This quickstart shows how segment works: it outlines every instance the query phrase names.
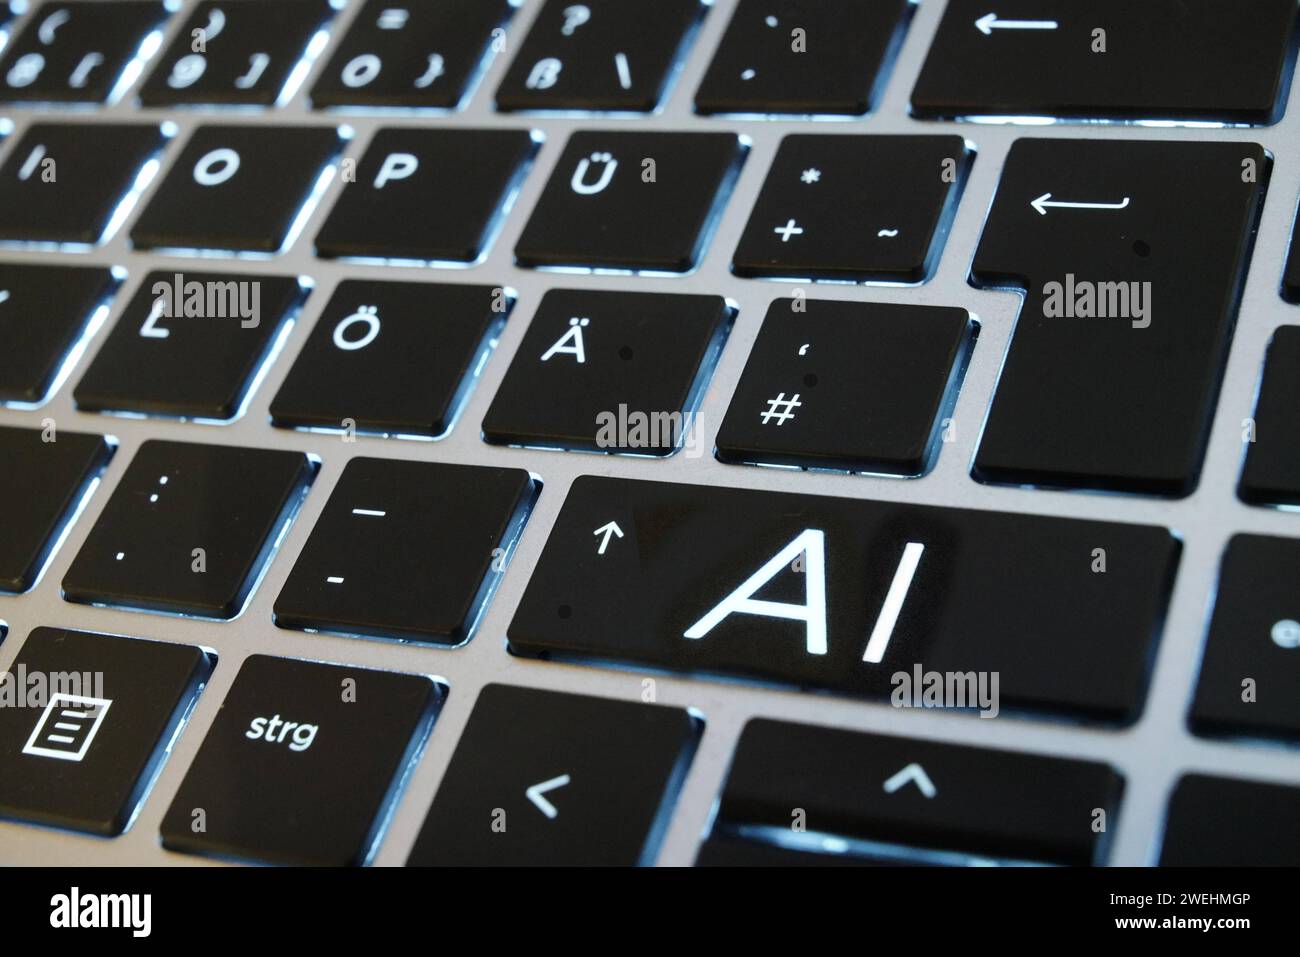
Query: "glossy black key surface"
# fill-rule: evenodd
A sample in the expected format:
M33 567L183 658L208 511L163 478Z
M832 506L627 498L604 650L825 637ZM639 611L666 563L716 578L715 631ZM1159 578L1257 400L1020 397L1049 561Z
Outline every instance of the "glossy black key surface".
M1300 740L1300 589L1300 539L1237 534L1225 548L1199 681L1189 717L1194 730L1207 734L1250 735Z
M910 15L908 0L877 0L848 4L835 0L740 0L694 99L700 113L862 115L872 107L883 63Z
M386 434L440 437L448 432L514 300L502 287L378 281L346 280L338 285L269 409L274 425L348 430Z
M964 139L957 136L888 136L794 135L784 137L733 258L733 269L738 275L868 281L923 282L940 253L937 233L954 204L969 161Z
M1252 143L1035 139L1014 142L972 266L972 281L983 287L1023 287L1026 291L974 465L974 476L983 481L1128 491L1175 496L1190 494L1198 477L1270 161L1261 147Z
M591 0L575 5L566 0L546 0L496 92L496 103L499 110L586 110L652 112L662 99L687 40L706 9L700 0Z
M44 428L0 427L0 529L4 529L4 544L0 551L0 592L24 592L32 587L49 557L61 531L113 454L113 447L102 436Z
M69 360L70 353L86 332L92 319L118 284L110 270L100 267L0 263L0 354L6 358L0 365L0 402L35 404L47 399Z
M311 92L312 105L318 108L338 106L377 107L430 107L451 109L463 104L471 84L489 56L505 41L504 27L515 10L509 0L477 0L471 3L444 3L397 5L391 0L367 0L320 74Z
M725 834L748 833L768 839L792 836L793 808L801 811L802 834L865 844L868 855L882 845L894 851L907 848L932 855L952 855L954 863L993 860L1083 865L1105 863L1106 837L1112 830L1124 781L1108 765L1007 751L977 748L754 718L745 725L723 789L714 829Z
M722 298L714 296L571 290L547 291L483 422L483 436L489 442L527 446L668 456L692 436L690 415L731 324L732 310Z
M309 50L309 43L333 15L329 0L205 0L193 7L183 28L179 30L140 90L140 101L147 106L202 103L269 106L282 104L290 78Z
M210 125L197 128L132 228L131 241L139 248L190 248L271 253L279 252L291 238L291 230L326 168L339 151L343 142L335 128L270 125L220 126Z
M70 601L227 619L237 616L271 552L278 532L289 520L314 474L308 456L297 452L150 440L140 446L63 579L63 595Z
M147 162L159 152L165 140L159 127L150 125L37 123L28 126L22 137L12 144L0 172L0 242L61 243L91 245L108 239L108 230L121 203L126 200Z
M910 475L924 473L937 454L944 419L956 398L956 387L973 338L973 322L963 308L779 299L772 302L716 438L716 457L725 462L788 465Z
M1282 297L1291 304L1300 303L1300 245L1296 241L1300 234L1300 208L1298 208L1296 219L1292 227L1290 247L1285 266L1281 290Z
M161 824L162 845L171 850L274 863L300 865L362 865L368 862L380 837L403 775L422 745L445 690L428 677L254 654L245 660Z
M295 277L244 274L154 271L145 276L73 392L78 409L228 420L238 415L253 383L284 327L306 295Z
M485 252L499 219L537 151L537 143L527 130L383 128L376 132L356 168L356 181L347 183L315 240L318 256L473 263Z
M1262 124L1276 121L1280 94L1287 86L1297 6L1290 0L1258 0L1246 5L1237 0L1093 0L1078 4L1013 2L991 5L985 0L952 0L946 8L911 98L913 115L930 118L972 116L1042 116L1076 118L1193 120Z
M98 103L115 94L128 64L138 55L147 37L161 26L167 14L163 3L152 0L97 0L93 2L46 2L37 7L0 61L0 100L24 102L44 101Z
M748 678L873 698L890 698L899 672L998 672L1001 709L1048 711L1115 722L1132 721L1138 714L1179 548L1164 528L723 488L583 476L574 481L508 630L510 648L519 655L641 664L686 673Z
M411 865L483 866L487 865L622 866L654 863L663 831L700 731L700 723L683 709L493 684L481 690L407 864Z
M1244 501L1256 504L1300 505L1300 423L1295 414L1300 405L1300 326L1284 326L1277 329L1268 348L1244 465L1238 488L1239 497Z
M348 462L274 606L277 626L452 645L466 641L502 571L537 489L526 470L356 457Z
M696 265L716 211L725 203L732 181L744 158L746 148L733 133L686 133L578 131L572 134L515 248L516 261L523 266L593 267L683 273Z
M211 671L215 660L198 647L182 644L40 627L30 633L0 686L0 695L14 699L0 710L0 816L107 836L124 832L169 749L176 732ZM64 675L59 687L48 687L39 695L29 694L36 685L20 684L23 677Z
M1161 866L1300 866L1300 816L1295 813L1300 804L1300 788L1255 781L1235 780L1198 774L1187 774L1180 779L1171 796L1160 862Z

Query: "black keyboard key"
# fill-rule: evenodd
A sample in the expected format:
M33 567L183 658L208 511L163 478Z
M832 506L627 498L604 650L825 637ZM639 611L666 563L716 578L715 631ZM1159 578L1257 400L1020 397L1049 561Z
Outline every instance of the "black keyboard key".
M11 675L5 676L22 704L0 710L0 816L111 837L125 831L169 751L174 738L212 669L213 661L201 648L180 644L42 627L32 630L9 671L15 675L63 675L65 680L44 694L33 695Z
M926 472L938 451L944 417L951 408L975 330L967 312L958 308L784 299L772 301L716 439L716 457L725 462L783 465L911 475Z
M528 472L523 470L355 457L348 463L275 603L275 621L280 627L454 645L467 641L498 580L537 491Z
M140 101L147 106L209 103L231 105L282 106L293 94L310 58L323 43L314 41L333 14L329 0L205 0L194 7L184 27L178 31L140 91Z
M376 132L356 168L356 181L347 183L315 240L318 257L472 263L483 255L530 164L539 144L526 130L384 128Z
M270 125L221 126L207 125L197 128L131 230L131 240L138 248L205 249L273 254L288 248L329 166L343 144L335 128Z
M4 546L0 550L0 592L23 593L36 583L58 540L60 534L113 454L113 447L102 436L62 431L55 428L31 429L0 427L0 520L0 528L4 528Z
M1300 816L1295 812L1300 803L1300 788L1253 781L1236 780L1189 773L1180 779L1171 797L1160 862L1162 866L1248 867L1269 866L1300 866Z
M444 436L449 432L514 300L502 287L347 280L339 284L270 407L271 419L276 426L336 429L394 435Z
M683 709L493 684L482 689L408 861L408 865L487 866L627 866L654 863L660 839L700 732L699 722Z
M1282 297L1291 304L1300 303L1300 245L1296 241L1300 236L1300 209L1297 209L1297 216L1292 228L1290 247L1285 266L1281 291Z
M118 284L111 270L97 267L0 263L0 355L7 357L0 367L0 402L35 405L47 400L75 357L75 349L87 333L92 321L107 311L106 301Z
M63 579L65 600L226 619L238 615L274 545L278 534L291 518L314 474L307 456L296 452L149 440L139 448Z
M245 660L161 825L162 842L170 850L293 865L364 865L373 855L405 772L422 747L444 689L427 677L254 654Z
M1198 733L1248 735L1300 740L1300 597L1300 539L1239 534L1232 538L1225 551L1199 681L1190 714L1191 725Z
M294 316L305 295L296 278L245 274L152 272L146 276L73 391L77 407L86 411L140 413L225 422L239 415L285 324Z
M784 137L733 258L733 270L740 276L867 281L920 282L926 279L939 253L938 234L956 202L968 162L964 140L957 136L886 136L794 135Z
M547 0L514 58L495 96L499 110L585 110L649 112L658 107L688 40L706 9L700 0L589 0L579 5L566 0Z
M573 133L515 248L516 261L522 266L596 267L678 273L688 271L697 263L716 213L724 203L747 150L738 136L728 133L685 133L580 131Z
M159 127L150 125L37 123L29 126L21 138L12 145L0 173L0 242L91 245L107 240L128 211L127 203L144 174L149 175L145 165L160 152L165 140Z
M1238 489L1240 499L1255 504L1300 505L1300 425L1295 418L1295 410L1300 407L1300 326L1285 326L1277 329L1268 348L1262 381L1253 418L1253 425Z
M505 39L504 27L515 10L509 0L478 0L472 3L415 4L405 7L393 4L393 0L367 0L312 88L311 99L314 107L389 107L454 109L462 105L487 58Z
M740 0L694 99L699 113L769 114L862 115L873 106L884 60L910 17L909 0L875 0L847 5L838 0Z
M711 487L583 476L575 479L509 628L509 647L520 655L634 663L680 672L755 679L880 699L895 693L894 674L906 671L919 689L928 673L980 672L999 675L997 696L989 683L979 698L999 697L1001 709L1038 710L1116 722L1132 721L1138 714L1178 552L1177 540L1163 528ZM976 705L973 686L966 706L991 712L997 704Z
M974 476L984 481L1115 490L1179 496L1191 492L1198 477L1269 161L1261 147L1248 143L1061 140L1021 139L1012 146L972 267L972 281L986 287L1020 286L1027 289L974 464Z
M850 845L915 850L934 861L950 854L954 862L976 863L990 860L1084 865L1104 863L1108 835L1113 827L1124 780L1103 764L758 719L746 723L723 790L714 832L751 834L767 840L836 837Z
M548 290L483 421L483 437L490 442L535 447L667 456L692 436L692 419L696 403L731 325L732 311L723 298L712 296L569 290Z
M952 0L947 7L912 95L912 114L929 118L983 116L1190 120L1264 124L1277 119L1279 93L1286 87L1297 6L1290 0L1259 0L1245 7L1237 0L1091 0L1086 4L1001 4L993 14L987 0Z
M24 102L65 102L98 103L117 98L134 77L126 68L139 58L152 34L156 33L167 15L163 3L152 0L99 0L95 2L45 2L35 10L0 62L0 100Z

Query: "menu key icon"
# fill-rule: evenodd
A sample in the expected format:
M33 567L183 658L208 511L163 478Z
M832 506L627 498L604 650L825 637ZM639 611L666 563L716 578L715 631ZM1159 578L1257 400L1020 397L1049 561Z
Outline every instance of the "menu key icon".
M108 699L61 693L52 695L30 737L22 750L24 754L81 762L100 728L112 702Z

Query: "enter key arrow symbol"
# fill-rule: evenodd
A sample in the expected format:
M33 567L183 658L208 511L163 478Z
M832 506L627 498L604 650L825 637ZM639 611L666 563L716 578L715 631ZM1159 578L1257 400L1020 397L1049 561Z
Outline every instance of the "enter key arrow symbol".
M883 790L889 794L893 794L910 783L914 783L924 796L928 799L934 798L937 793L937 789L921 765L914 762L909 764L886 780L883 785Z
M558 810L544 795L550 791L568 785L571 780L570 775L564 774L548 780L532 785L526 789L526 797L549 819L555 819L558 815Z
M593 531L593 534L599 536L604 535L598 547L597 555L604 555L612 536L616 536L620 539L624 537L624 532L614 520Z
M1046 216L1049 208L1116 210L1127 208L1130 202L1130 197L1125 197L1118 203L1092 202L1076 202L1058 201L1052 199L1053 194L1048 192L1030 201L1030 205L1042 216Z
M1031 30L1055 30L1059 27L1057 21L1045 20L1001 20L996 13L988 13L975 21L976 28L986 36L992 36L994 29Z

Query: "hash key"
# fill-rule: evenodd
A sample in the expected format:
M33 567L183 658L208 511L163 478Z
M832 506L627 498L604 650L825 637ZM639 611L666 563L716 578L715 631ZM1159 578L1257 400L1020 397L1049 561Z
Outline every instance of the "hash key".
M863 281L923 282L938 255L940 228L955 204L969 160L964 140L957 136L788 135L782 141L734 256L733 268L737 275Z
M1249 504L1300 506L1300 427L1297 423L1294 410L1300 406L1300 326L1285 326L1277 328L1267 350L1263 376L1253 417L1253 427L1238 488L1238 496Z
M140 446L62 580L64 597L69 601L225 619L239 614L280 533L289 522L315 472L306 454L286 451L149 440Z
M537 491L526 470L364 458L349 461L276 601L275 622L279 627L454 645L467 640L500 575Z
M163 845L170 850L279 864L329 866L365 865L371 859L402 783L402 776L421 748L446 690L429 677L254 654L244 661L160 826Z
M974 476L982 481L1180 496L1190 493L1197 481L1269 166L1265 151L1254 143L1032 139L1020 139L1012 145L971 269L972 282L986 288L1020 287L1026 290L974 464Z
M275 426L354 430L389 435L443 437L449 431L514 300L502 287L379 281L346 280L338 285L269 409Z
M64 680L36 700L23 701L21 685L18 707L0 708L0 816L111 837L125 831L215 663L211 655L191 645L40 627L29 634L10 670L15 674L61 676Z
M176 35L139 92L142 105L149 106L202 103L267 106L280 105L295 91L287 84L302 61L333 14L328 0L206 0L194 6L188 20Z
M585 110L650 112L659 104L687 41L706 9L701 0L591 0L575 5L566 0L546 0L498 89L495 99L499 110Z
M411 866L625 866L654 864L662 835L701 729L700 722L684 709L495 684L481 690L407 863Z
M102 412L130 412L218 421L230 420L238 414L259 371L263 367L284 325L291 319L305 295L297 279L283 276L257 276L223 273L154 273L147 274L73 392L78 409Z
M272 254L281 251L292 238L291 233L327 168L343 144L337 130L328 127L274 126L206 126L197 128L130 232L136 247L168 249L208 249Z
M579 131L572 134L516 246L515 257L520 266L584 267L681 273L695 267L716 211L724 203L747 150L738 136L728 133L684 133Z
M106 241L127 209L125 202L147 172L146 164L159 153L165 141L161 128L153 125L36 123L28 126L22 137L12 145L0 172L0 242L90 245Z
M440 128L433 129L385 128L377 130L356 168L356 181L347 183L316 238L316 255L327 258L346 257L367 260L472 263L481 257L537 149L537 139L527 130Z

